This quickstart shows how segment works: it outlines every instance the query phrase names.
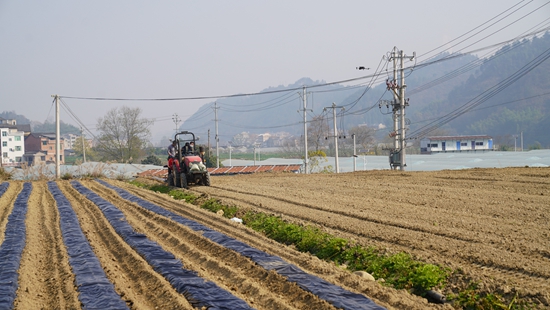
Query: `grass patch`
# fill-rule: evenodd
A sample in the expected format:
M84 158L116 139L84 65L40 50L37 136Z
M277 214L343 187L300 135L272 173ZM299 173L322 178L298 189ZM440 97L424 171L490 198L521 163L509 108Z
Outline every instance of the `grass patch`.
M169 186L165 185L156 185L158 184L153 185L147 184L135 180L127 182L138 187L154 191L160 193L167 194L171 196L177 200L184 200L187 202L194 204L197 199L197 197L191 193L179 190L176 190Z
M203 202L200 206L201 208L206 209L210 211L215 213L222 209L223 213L223 216L227 218L231 218L235 217L238 211L238 207L234 206L227 206L222 204L216 199L208 199L207 201Z
M325 233L318 228L310 226L302 226L286 222L279 217L262 213L247 213L243 219L244 223L248 226L279 242L289 245L294 245L299 251L311 253L321 259L333 261L338 264L347 266L347 270L354 271L362 270L370 273L376 278L383 278L386 284L398 289L412 289L416 292L422 292L432 288L442 286L445 282L449 271L438 266L415 261L411 256L405 253L400 253L393 255L383 255L375 247L363 247L348 240Z

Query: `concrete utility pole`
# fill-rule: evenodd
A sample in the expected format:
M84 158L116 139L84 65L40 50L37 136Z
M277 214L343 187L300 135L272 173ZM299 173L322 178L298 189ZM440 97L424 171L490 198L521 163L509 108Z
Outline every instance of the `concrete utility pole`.
M356 150L356 135L354 134L352 134L353 142L353 172L356 172L356 161L357 157Z
M86 163L86 159L85 146L85 140L83 135L83 131L82 127L80 128L81 136L82 147L83 157L83 162Z
M522 153L524 149L523 144L523 131L520 132L521 144L521 151Z
M304 134L304 166L305 168L304 173L306 174L310 173L308 171L308 147L307 138L308 140L307 131L307 113L306 115L307 109L306 110L307 104L307 97L306 86L303 86L303 92L302 96L303 102L303 110Z
M335 154L335 169L336 173L339 173L339 169L338 150L338 135L336 117L336 108L341 108L343 111L344 107L340 106L335 106L337 105L333 102L331 107L325 107L324 110L331 108L333 109L333 117L334 137L333 135L334 140Z
M393 113L392 115L393 121L393 132L395 133L394 140L394 149L397 150L399 149L399 145L397 133L398 131L398 121L397 112L399 108L399 97L395 89L392 89L393 97L394 97L394 101L392 109ZM397 66L396 49L395 46L393 52L392 50L393 70L393 78L392 85L397 85Z
M232 160L231 162L232 158L231 154L232 150L232 146L231 143L227 143L229 144L229 166L232 166Z
M56 178L59 179L60 177L60 117L59 100L59 96L57 95L53 95L51 96L55 98L56 106L56 147L55 145L56 151Z
M394 150L390 155L390 165L395 168L399 165L400 170L404 171L406 166L406 128L405 107L409 105L408 101L405 97L405 88L406 88L404 72L404 59L407 58L412 61L415 57L415 53L411 56L406 56L402 50L399 52L395 46L391 54L391 59L394 65L393 76L393 81L387 81L387 86L388 90L392 90L394 97L393 114L394 126L394 130L393 134L395 138L394 143ZM400 83L397 85L397 59L400 59ZM399 161L397 164L394 154L398 154Z
M217 103L216 101L214 105L215 119L215 132L216 150L216 167L219 168L219 143L218 128L218 124L217 111L219 108L218 106L217 108Z

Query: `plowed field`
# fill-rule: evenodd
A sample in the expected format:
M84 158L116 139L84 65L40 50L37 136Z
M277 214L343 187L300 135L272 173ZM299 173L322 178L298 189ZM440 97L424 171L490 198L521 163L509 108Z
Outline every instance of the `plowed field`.
M49 182L35 181L28 197L22 197L27 184L12 181L0 200L0 257L0 263L18 256L5 247L19 237L24 243L17 265L0 265L0 301L12 299L9 309L68 309L93 308L85 304L115 296L110 305L122 305L131 309L247 309L338 309L338 297L319 293L265 265L211 237L210 230L241 242L272 258L279 258L305 274L327 284L322 287L338 287L351 297L373 302L362 307L345 308L432 309L448 309L450 305L436 305L402 290L394 290L352 274L344 269L270 240L242 225L168 196L112 180L107 182L159 207L163 213L126 199L117 191L96 181L84 180L77 183L66 181ZM307 175L276 173L213 177L211 187L191 187L192 191L219 198L226 203L279 215L289 221L318 226L330 233L368 245L378 246L391 253L404 251L423 261L462 270L461 277L475 279L490 290L506 295L514 294L532 301L537 308L549 307L550 275L550 170L546 168L515 168L430 172L376 171L327 175L323 174ZM78 244L88 243L92 253L82 256L67 233L80 230L84 237ZM70 214L55 194L54 186L65 197L74 213L77 228L65 228ZM19 225L14 216L24 199L28 199L23 222ZM97 260L100 271L86 271L92 256ZM181 218L205 225L199 229L182 223ZM85 288L96 287L92 298L85 299ZM15 268L17 275L14 282L8 280L9 268ZM22 225L27 229L21 234L12 229ZM14 287L14 295L6 294L6 287ZM78 265L77 258L85 260ZM156 252L143 252L154 248Z
M550 168L507 168L503 169L478 169L426 172L373 171L352 173L303 175L293 174L261 174L228 176L213 178L213 187L193 187L193 191L204 193L223 199L225 203L251 207L264 212L280 215L286 220L323 227L327 232L368 245L374 245L393 253L403 251L422 261L441 265L462 271L461 279L454 279L457 287L472 279L479 282L485 290L510 297L516 294L531 301L540 308L550 308ZM452 285L445 289L446 294L461 289Z

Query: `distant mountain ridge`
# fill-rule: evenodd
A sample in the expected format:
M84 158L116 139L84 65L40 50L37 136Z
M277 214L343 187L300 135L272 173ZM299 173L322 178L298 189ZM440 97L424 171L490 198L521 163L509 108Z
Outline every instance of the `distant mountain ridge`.
M220 141L229 141L235 135L242 132L260 133L285 131L298 136L303 135L302 87L307 85L308 119L323 114L323 108L328 107L333 103L346 107L343 118L338 116L338 126L347 130L360 124L392 126L392 119L385 109L378 109L379 99L393 99L384 82L369 89L365 86L355 87L336 84L319 87L325 81L315 81L307 77L285 86L269 87L260 92L268 94L230 97L217 100L218 133ZM419 68L407 73L406 82L410 105L405 112L411 126L409 132L413 132L431 120L441 118L475 98L514 73L550 47L550 33L539 37L515 42L502 48L489 59L481 61L474 55L464 55ZM505 142L510 136L524 132L525 145L538 144L544 147L550 146L550 134L540 129L550 129L550 96L544 95L550 91L550 61L545 61L524 76L471 110L452 121L442 125L436 132L461 135L472 134L487 134ZM179 127L184 130L191 130L202 136L214 135L213 102L203 106ZM440 83L436 82L447 74L453 78ZM449 54L441 54L438 58L446 58Z

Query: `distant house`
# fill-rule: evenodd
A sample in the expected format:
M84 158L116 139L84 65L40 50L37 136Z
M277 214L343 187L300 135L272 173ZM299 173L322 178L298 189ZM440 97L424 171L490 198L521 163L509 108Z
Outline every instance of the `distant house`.
M80 137L74 134L66 134L61 137L64 138L65 145L65 149L73 149L76 141Z
M20 166L23 159L23 155L25 151L24 137L30 133L30 125L17 125L16 120L0 118L0 164L3 166Z
M46 163L46 156L47 154L42 152L36 151L32 151L30 152L26 152L23 157L23 162L24 162L29 166L36 165L40 163Z
M56 135L53 133L32 133L25 138L25 147L26 151L30 154L40 152L45 154L45 160L40 160L49 163L55 163L56 159ZM60 164L64 163L64 139L60 137Z
M468 152L489 151L493 151L493 142L492 137L485 135L472 135L470 136L434 136L425 138L420 141L421 154L429 154L447 152Z
M15 120L13 120L13 123L0 123L0 142L1 166L20 166L22 161L23 156L25 151L24 138L24 132L18 130L15 124Z

